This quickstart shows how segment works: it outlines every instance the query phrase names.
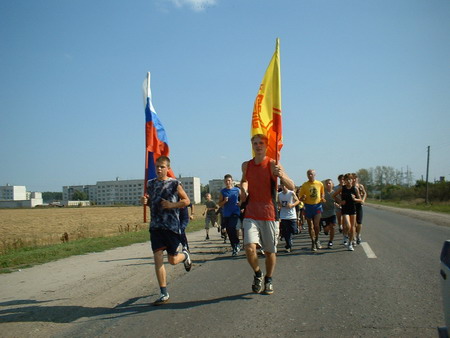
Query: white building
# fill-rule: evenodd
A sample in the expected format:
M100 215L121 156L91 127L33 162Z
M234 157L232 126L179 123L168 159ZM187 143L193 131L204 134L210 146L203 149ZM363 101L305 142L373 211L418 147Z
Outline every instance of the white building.
M7 184L6 186L0 186L0 200L27 200L27 196L26 187L24 186L12 186Z
M178 179L182 184L182 185L188 196L192 204L197 204L201 203L201 189L200 178L196 177L179 177Z
M28 208L43 204L42 193L40 192L27 192L25 186L15 186L8 185L4 186L0 186L0 208Z
M212 179L214 180L209 180L209 191L213 200L217 201L219 200L220 192L225 186L224 184L224 180L222 179Z
M121 181L118 177L115 181L98 181L96 185L96 199L92 199L99 205L112 205L116 204L135 205L140 205L140 199L143 194L144 190L144 179L134 180L125 180Z
M140 199L144 192L144 179L132 180L121 180L117 177L116 180L110 181L99 181L94 185L63 186L63 201L70 201L73 197L74 192L77 191L83 192L87 194L88 200L98 205L115 205L119 204L128 205L140 205ZM196 204L201 203L201 194L200 179L196 177L180 177L178 179L182 184L192 203Z

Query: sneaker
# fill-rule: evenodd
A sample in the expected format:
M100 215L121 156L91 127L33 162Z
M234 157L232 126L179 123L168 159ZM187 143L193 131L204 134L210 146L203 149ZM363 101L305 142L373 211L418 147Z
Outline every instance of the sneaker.
M241 248L239 244L237 244L236 249L236 253L239 253L241 250Z
M170 299L168 292L167 294L163 294L161 293L159 297L153 304L154 306L158 306L166 303L169 301L169 297Z
M350 242L348 246L348 251L354 251L354 249L352 243Z
M361 242L361 237L362 236L358 235L356 243L359 245Z
M317 249L321 249L322 248L321 244L319 240L318 239L315 243L315 245Z
M291 253L292 252L292 248L291 247L287 247L289 248L286 248L287 253Z
M261 293L263 290L263 280L264 278L262 273L261 277L254 276L254 280L252 285L252 289L254 293Z
M189 272L191 270L192 264L192 263L189 252L187 250L183 249L182 253L186 255L186 257L184 261L183 262L185 269L185 270Z
M272 282L270 281L271 282L266 282L265 284L265 288L263 292L264 294L269 295L273 294L274 293L273 286Z
M235 250L232 251L232 255L233 257L237 256L237 251Z
M315 243L312 243L311 251L316 252L317 250Z
M334 242L330 241L328 243L328 249L331 249L333 245L333 243Z
M346 236L344 236L343 245L346 246L348 245L348 237Z

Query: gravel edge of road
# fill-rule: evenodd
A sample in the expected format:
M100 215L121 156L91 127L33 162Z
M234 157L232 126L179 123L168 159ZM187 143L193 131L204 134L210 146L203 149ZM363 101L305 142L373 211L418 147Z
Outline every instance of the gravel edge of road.
M387 206L376 204L366 203L365 206L370 207L377 209L391 211L403 215L411 217L425 221L431 222L437 225L450 227L450 214L436 212L417 210L402 208Z

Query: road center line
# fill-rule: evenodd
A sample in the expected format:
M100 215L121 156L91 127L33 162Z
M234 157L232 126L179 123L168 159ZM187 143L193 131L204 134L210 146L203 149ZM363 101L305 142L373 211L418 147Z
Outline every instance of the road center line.
M361 245L363 248L368 258L377 258L377 257L367 242L362 242Z

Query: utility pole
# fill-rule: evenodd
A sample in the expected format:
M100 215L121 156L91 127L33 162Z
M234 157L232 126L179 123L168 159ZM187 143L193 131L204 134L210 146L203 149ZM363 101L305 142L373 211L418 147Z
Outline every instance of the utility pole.
M430 146L428 146L427 149L427 162L426 179L426 200L425 198L426 204L429 204L429 198L428 194L429 190L428 184L429 174L429 166L430 150Z

